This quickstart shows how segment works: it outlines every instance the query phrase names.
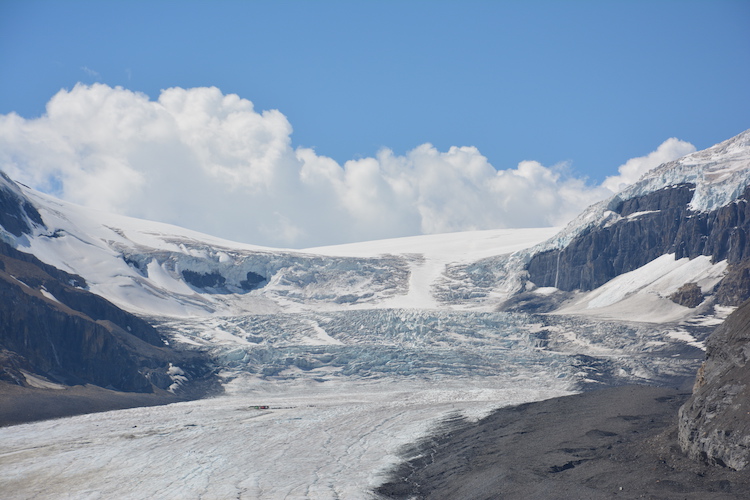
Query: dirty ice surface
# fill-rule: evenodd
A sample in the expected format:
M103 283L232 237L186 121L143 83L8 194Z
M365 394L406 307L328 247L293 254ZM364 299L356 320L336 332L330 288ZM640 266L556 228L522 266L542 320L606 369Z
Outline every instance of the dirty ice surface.
M148 498L173 499L310 499L371 499L371 489L381 483L387 467L397 462L399 447L417 439L442 419L460 414L471 420L482 416L500 403L510 404L568 394L561 384L551 384L544 377L537 382L530 380L521 386L498 380L448 380L439 384L416 380L344 381L337 383L271 383L252 378L230 384L228 396L160 407L130 409L15 426L0 429L0 490L4 499L138 499Z

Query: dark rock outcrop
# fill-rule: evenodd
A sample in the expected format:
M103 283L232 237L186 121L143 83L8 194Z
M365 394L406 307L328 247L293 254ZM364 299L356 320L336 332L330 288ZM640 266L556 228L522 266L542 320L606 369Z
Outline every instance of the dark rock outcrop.
M33 368L26 359L16 353L0 347L0 382L7 382L16 385L23 386L27 385L26 378L22 371L33 372Z
M155 346L162 346L163 342L155 328L144 320L119 308L107 300L86 290L87 286L86 281L80 276L68 273L40 261L35 256L20 251L0 241L0 270L10 273L29 288L38 290L43 289L51 295L58 301L71 309L82 313L95 321L101 320L112 323L145 342Z
M197 288L213 288L222 286L225 284L226 280L221 274L216 272L208 273L201 273L189 270L183 270L182 273L183 279L189 284Z
M92 384L121 391L150 393L155 389L168 389L173 382L168 373L170 363L181 366L191 381L200 381L200 385L212 390L210 362L198 353L182 353L166 346L155 328L141 318L120 309L105 299L85 290L85 280L41 262L35 257L0 241L0 381L23 386L28 385L24 372L40 375L52 381L67 385ZM203 391L184 386L176 391L186 394Z
M186 283L194 287L200 289L213 289L224 290L227 280L221 273L217 272L202 273L190 270L183 270L181 274ZM245 291L250 291L261 287L269 281L263 276L251 271L246 274L246 279L239 282L240 288Z
M716 297L719 304L736 305L750 297L750 277L744 264L750 257L750 247L747 243L750 238L750 187L736 201L711 212L692 212L688 206L695 188L693 184L683 184L656 191L644 196L624 201L612 200L610 209L620 215L621 219L610 225L590 229L577 236L564 249L547 251L533 256L527 266L530 281L541 287L556 287L565 291L595 289L618 275L637 269L662 255L674 253L676 259L710 256L715 263L726 259L729 265L726 276L720 285L721 293Z
M43 220L35 207L27 200L22 195L15 184L4 172L0 171L0 225L7 231L15 236L19 236L30 233L32 224L44 226Z
M718 303L730 305L738 305L748 298L747 291L750 290L750 260L746 260L729 265L725 276L718 286L715 295Z
M16 259L6 254L16 252L6 245L0 243L0 259L3 263L3 269L0 273L0 346L7 351L5 358L9 366L4 371L10 376L18 372L13 368L24 364L53 380L67 384L91 383L124 391L150 392L153 386L145 373L145 369L166 371L172 357L153 328L142 320L119 309L100 297L62 282L33 263ZM66 279L70 276L59 271Z
M681 287L673 294L669 298L674 302L685 307L694 308L701 304L704 300L704 296L699 286L694 282L687 283Z
M679 441L682 448L690 457L737 470L746 469L750 463L750 363L750 300L740 307L712 334L707 343L706 359L699 371L691 398L679 410Z
M553 294L541 295L531 292L521 292L511 297L499 306L499 310L506 312L516 312L530 314L540 314L552 312L560 306L574 294L567 292L557 291Z
M28 385L23 371L44 377L51 381L67 385L91 384L119 391L150 393L157 389L170 389L174 382L169 372L170 365L180 366L187 380L187 384L172 387L172 391L184 397L193 397L217 389L211 361L201 352L183 352L165 345L157 331L146 321L118 308L105 299L73 285L83 283L83 279L39 262L32 256L18 251L0 241L0 381L24 386Z
M248 291L262 287L268 280L263 276L251 271L246 274L246 280L240 281L240 287L244 290Z

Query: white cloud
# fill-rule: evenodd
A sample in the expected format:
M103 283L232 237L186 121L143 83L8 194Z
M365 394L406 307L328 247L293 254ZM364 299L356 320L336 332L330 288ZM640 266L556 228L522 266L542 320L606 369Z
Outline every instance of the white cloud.
M496 170L475 147L452 147L445 153L426 143L400 156L385 148L374 157L352 160L342 165L307 148L292 148L292 127L284 115L276 110L257 112L250 101L214 88L166 89L155 102L143 94L99 84L61 91L49 101L45 116L27 120L15 114L0 115L0 167L18 181L76 203L110 211L172 223L231 239L263 245L301 247L417 234L476 229L562 225L588 205L609 195L611 187L632 181L646 170L694 149L688 144L671 138L650 155L632 160L620 167L620 176L608 178L602 186L593 186L566 173L565 165L546 167L534 161L521 162L515 169Z

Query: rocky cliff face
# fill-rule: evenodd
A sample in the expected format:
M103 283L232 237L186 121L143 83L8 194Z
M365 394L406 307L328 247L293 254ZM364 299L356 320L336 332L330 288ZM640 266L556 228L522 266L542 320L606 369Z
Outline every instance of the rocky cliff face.
M737 470L746 469L750 463L750 363L750 300L736 310L708 339L706 360L699 371L692 396L679 410L679 441L682 448L690 457Z
M685 257L692 258L702 255L711 256L714 263L726 259L729 265L727 274L717 289L717 300L720 304L737 305L750 297L750 276L746 264L750 258L750 248L748 241L750 234L750 186L734 202L709 212L694 212L690 207L696 185L687 183L666 188L638 197L623 201L616 197L610 202L609 209L619 216L615 222L583 231L562 249L551 250L534 255L527 266L530 280L538 286L559 288L566 291L595 289L618 275L637 269L664 254L675 254L676 260Z
M80 283L81 279L54 269L49 269L49 273L32 257L16 251L4 243L0 243L0 344L6 352L5 380L23 384L23 378L18 376L17 366L26 365L32 371L68 385L88 383L124 391L147 392L152 391L152 381L160 381L159 371L166 373L170 360L170 354L154 329L142 320L123 311L97 296L69 284Z

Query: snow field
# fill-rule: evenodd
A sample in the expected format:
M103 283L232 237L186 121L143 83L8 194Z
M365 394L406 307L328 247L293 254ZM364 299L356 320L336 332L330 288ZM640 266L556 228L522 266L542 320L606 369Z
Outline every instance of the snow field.
M635 321L658 323L667 323L682 320L690 316L694 312L669 300L669 296L675 293L685 283L696 282L705 294L710 292L723 276L727 265L726 261L711 263L710 257L700 256L691 260L687 258L676 260L674 254L666 254L633 271L620 275L593 291L581 294L568 304L555 312L559 314L578 314L612 320Z

